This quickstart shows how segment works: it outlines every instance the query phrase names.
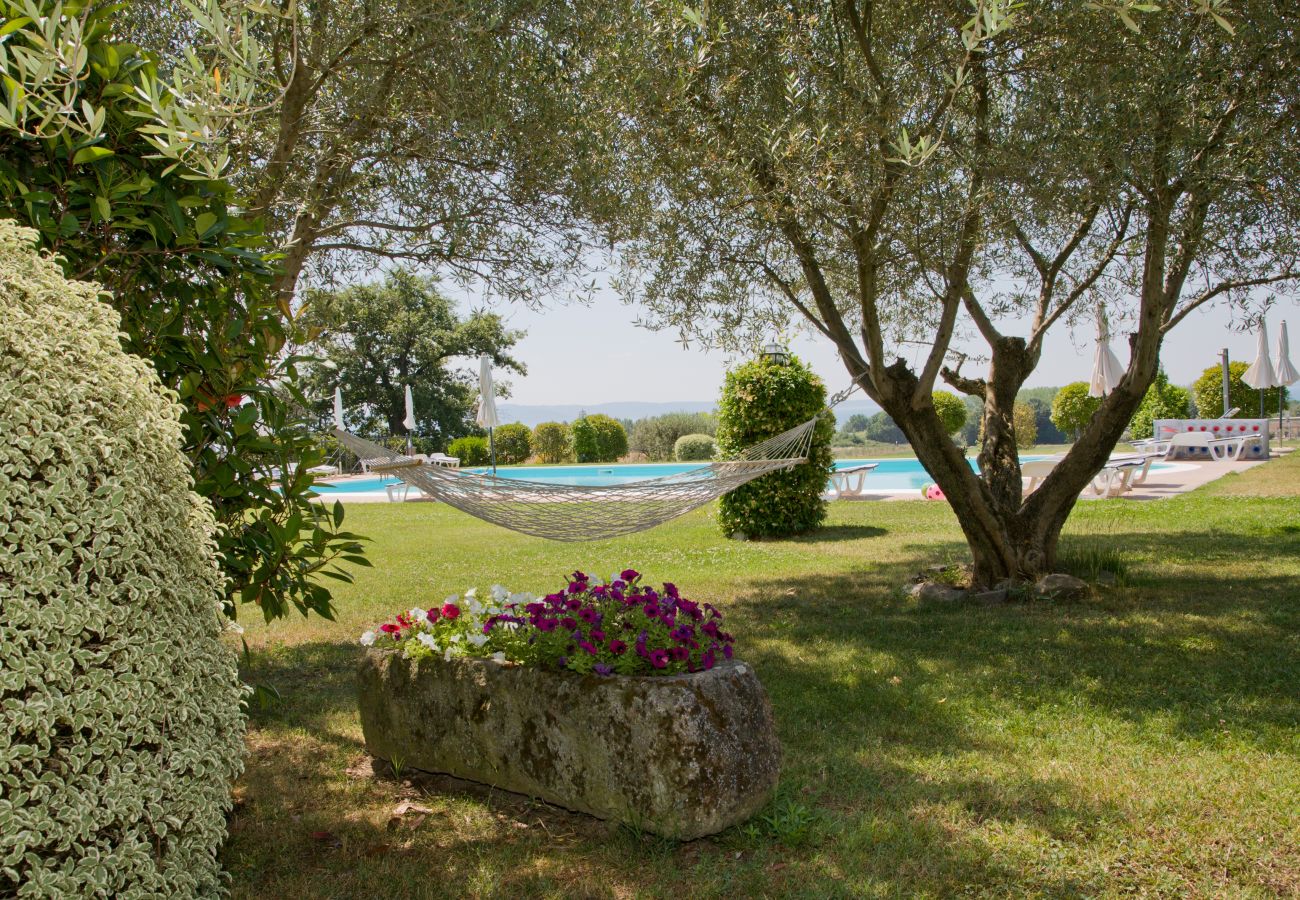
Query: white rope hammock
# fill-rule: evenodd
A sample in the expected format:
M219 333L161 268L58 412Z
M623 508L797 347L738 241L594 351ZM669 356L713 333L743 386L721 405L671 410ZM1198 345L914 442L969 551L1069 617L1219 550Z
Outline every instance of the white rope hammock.
M424 494L481 519L515 531L552 540L570 542L597 540L646 530L695 509L748 482L773 472L787 470L807 461L813 433L824 410L815 417L787 431L749 447L732 460L711 462L681 473L617 485L576 486L472 473L422 462L337 428L333 432L342 445L367 462L369 471L394 475L421 490ZM851 392L852 388L833 397L827 411Z

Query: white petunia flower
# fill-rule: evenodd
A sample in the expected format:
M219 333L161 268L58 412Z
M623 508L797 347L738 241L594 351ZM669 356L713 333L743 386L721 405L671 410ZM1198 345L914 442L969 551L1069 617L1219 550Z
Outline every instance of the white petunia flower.
M493 654L491 658L498 663L506 663L506 655L503 651L498 651Z
M464 595L467 599L475 597L477 591L476 587L471 587L465 591L465 595Z
M493 584L490 589L490 593L494 601L500 602L507 598L510 594L509 590L500 584Z
M468 641L476 647L481 647L488 642L488 636L481 633L477 633L469 636Z
M459 595L452 595L447 597L443 604L457 604L460 599Z
M365 631L360 638L360 645L368 647L373 646L376 640L376 635L374 631Z
M425 621L427 617L427 611L417 607L409 610L407 615L419 624Z
M430 634L426 632L422 632L417 636L417 640L428 647L432 650L437 650L437 644L435 638Z

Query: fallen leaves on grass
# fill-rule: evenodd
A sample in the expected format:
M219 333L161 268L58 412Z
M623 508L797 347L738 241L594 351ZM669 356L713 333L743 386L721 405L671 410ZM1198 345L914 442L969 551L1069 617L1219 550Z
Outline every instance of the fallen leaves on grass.
M394 808L388 821L388 828L404 827L410 829L418 828L432 813L432 809L407 801L403 801Z

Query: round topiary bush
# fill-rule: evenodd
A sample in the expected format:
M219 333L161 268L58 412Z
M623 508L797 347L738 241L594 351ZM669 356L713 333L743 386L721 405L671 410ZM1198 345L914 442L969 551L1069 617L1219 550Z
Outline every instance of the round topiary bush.
M177 408L148 363L122 352L117 312L98 299L96 285L65 281L55 263L34 253L35 232L0 222L0 520L0 896L179 897L221 893L224 880L215 854L224 835L232 781L242 769L241 689L234 654L221 643L220 588L212 513L192 491Z
M762 358L748 362L727 374L719 407L718 448L721 458L729 458L752 445L811 419L824 409L826 401L825 385L806 365L791 355L785 363ZM727 493L719 500L719 524L726 535L744 534L749 537L790 535L806 532L820 525L826 515L826 503L822 499L833 468L831 445L834 432L834 418L826 414L815 427L808 461L788 471L769 474Z
M715 440L712 436L705 434L687 434L677 439L674 445L674 456L679 461L704 461L711 460L716 454L716 445Z

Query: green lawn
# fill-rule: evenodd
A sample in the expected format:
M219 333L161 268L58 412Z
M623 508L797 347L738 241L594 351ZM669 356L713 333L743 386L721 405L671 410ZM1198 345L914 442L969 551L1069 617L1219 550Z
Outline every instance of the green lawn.
M1121 581L1085 603L965 608L917 606L898 590L909 574L927 564L962 560L965 548L945 503L839 503L824 531L801 540L741 544L721 539L705 511L638 536L589 545L563 545L517 536L433 504L353 506L347 524L374 537L372 569L339 591L339 622L295 619L268 627L248 623L249 680L275 685L283 699L252 710L248 760L223 857L238 897L636 897L1041 895L1279 896L1300 890L1300 457L1299 453L1171 501L1082 503L1066 531L1067 569L1118 571ZM396 779L367 776L351 680L359 631L393 612L498 581L516 589L546 590L576 567L605 574L629 565L728 609L741 656L755 666L771 695L786 756L778 799L760 820L710 839L680 846L520 798L437 777ZM405 798L432 811L415 828L389 814Z

